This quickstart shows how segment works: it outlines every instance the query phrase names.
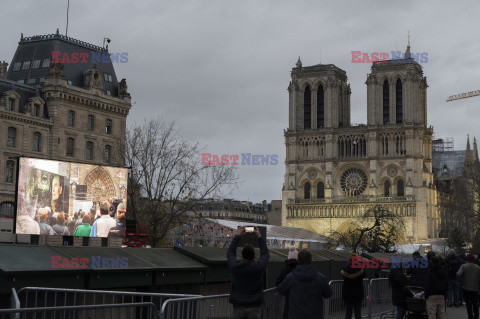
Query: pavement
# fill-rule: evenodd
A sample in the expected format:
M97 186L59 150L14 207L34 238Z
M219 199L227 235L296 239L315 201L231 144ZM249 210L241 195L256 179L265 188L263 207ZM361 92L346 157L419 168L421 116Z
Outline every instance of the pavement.
M466 319L468 318L467 311L465 305L464 305L457 308L453 307L447 307L446 312L446 319L460 319L464 318Z

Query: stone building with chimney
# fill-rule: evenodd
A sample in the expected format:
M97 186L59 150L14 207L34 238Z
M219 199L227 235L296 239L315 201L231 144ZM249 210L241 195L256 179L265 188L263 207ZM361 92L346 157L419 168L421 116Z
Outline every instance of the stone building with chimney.
M108 54L108 48L94 45L59 34L58 28L55 34L21 37L16 51L9 65L5 62L0 62L0 216L2 220L2 241L19 241L10 232L13 224L17 165L19 156L26 156L82 163L121 166L125 166L122 157L114 154L120 154L125 143L126 122L131 106L131 99L125 79L118 81L113 64ZM52 63L52 51L58 51L69 55L80 54L91 57L93 53L105 56L99 64L89 58L80 60L76 63ZM39 238L40 243L56 241L61 242L61 238ZM98 245L99 238L91 238L91 245ZM98 172L104 177L107 172ZM99 177L100 183L106 178ZM28 242L30 238L21 239Z

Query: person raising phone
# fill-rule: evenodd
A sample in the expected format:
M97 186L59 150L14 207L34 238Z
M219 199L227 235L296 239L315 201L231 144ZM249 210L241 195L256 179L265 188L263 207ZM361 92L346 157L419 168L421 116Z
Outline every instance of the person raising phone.
M239 227L231 243L227 253L227 260L232 274L230 296L229 300L233 307L233 319L261 319L261 314L263 299L263 285L262 278L268 263L269 257L269 252L266 243L266 239L261 236L258 227L254 227L254 232L257 236L260 249L260 256L259 260L255 262L255 251L253 247L248 244L243 247L242 252L242 259L237 260L237 248L241 237L245 235L246 231L246 227Z

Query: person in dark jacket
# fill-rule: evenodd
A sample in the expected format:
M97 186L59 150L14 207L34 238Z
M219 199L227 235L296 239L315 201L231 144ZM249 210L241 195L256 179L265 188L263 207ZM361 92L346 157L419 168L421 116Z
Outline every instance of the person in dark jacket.
M323 299L329 299L332 295L332 291L326 280L325 276L317 271L317 270L312 264L312 255L307 249L303 249L298 254L298 264L293 270L282 282L278 287L278 292L283 295L289 297L289 306L288 319L323 319Z
M461 265L461 261L456 255L454 250L449 250L447 253L447 257L445 261L446 265L446 268L448 272L449 285L447 299L447 306L450 307L454 306L457 307L461 305L460 296L460 285L457 279L456 275Z
M361 319L361 307L364 296L363 278L365 277L365 273L363 268L352 268L352 261L354 257L359 258L358 254L351 254L348 262L342 270L341 273L344 279L342 287L342 299L344 300L346 307L346 314L345 318L350 319L353 311L355 314L355 319Z
M427 268L417 267L412 267L407 270L407 275L411 276L410 277L409 286L412 286L425 288L425 283L428 269ZM420 259L419 264L422 265L428 263L424 260L424 257L421 257L420 253L417 251L413 253L413 258L416 259Z
M279 275L276 280L276 286L278 287L279 285L286 277L298 264L298 252L294 246L291 246L289 249L288 258L285 262L285 266L281 271ZM283 318L288 319L288 307L289 303L288 294L285 298L285 302Z
M232 275L229 301L233 306L233 319L260 319L263 300L263 283L262 279L269 260L269 252L266 243L266 239L262 237L257 227L254 228L258 240L260 251L260 256L259 260L255 262L255 251L252 246L248 244L243 247L242 252L242 259L238 260L236 256L238 244L241 238L245 233L245 227L239 227L239 228L231 243L227 253L227 259Z
M445 297L447 293L448 289L448 274L446 270L442 267L442 261L440 257L435 256L430 258L430 267L427 273L425 292L426 303L428 316L428 319L445 319Z
M405 315L406 309L406 297L407 297L405 289L407 285L408 280L402 268L392 268L389 275L389 282L391 287L392 293L392 301L393 305L397 307L397 314L396 319L403 319Z
M465 300L468 316L469 319L479 319L479 298L478 293L480 289L480 267L474 263L475 257L470 254L466 256L466 263L462 265L459 269L457 273L457 277L462 286L463 294Z

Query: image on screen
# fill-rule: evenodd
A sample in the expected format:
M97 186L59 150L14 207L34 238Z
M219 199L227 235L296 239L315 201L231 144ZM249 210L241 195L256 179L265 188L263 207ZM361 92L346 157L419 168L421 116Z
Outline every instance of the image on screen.
M34 158L22 157L19 164L18 188L16 220L16 234L52 235L94 237L124 237L125 233L128 169L124 168L39 159Z

